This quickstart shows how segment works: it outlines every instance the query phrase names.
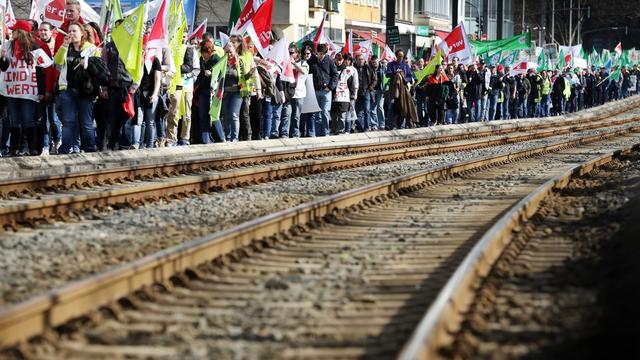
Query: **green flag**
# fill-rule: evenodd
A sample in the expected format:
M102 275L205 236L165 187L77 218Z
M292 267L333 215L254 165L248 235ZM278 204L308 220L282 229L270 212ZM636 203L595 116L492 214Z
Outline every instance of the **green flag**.
M499 62L501 64L505 67L511 67L516 61L519 51L505 51L501 53L501 58Z
M565 56L563 50L560 50L559 55L558 62L556 66L557 70L562 71L566 65L565 60Z
M143 75L143 54L142 50L145 12L145 4L141 4L128 16L124 20L120 25L113 30L112 35L112 40L118 50L119 55L125 66L132 78L134 83L139 84Z
M619 81L621 74L621 69L619 66L615 71L611 72L610 77L609 75L610 80L615 81L615 82Z
M226 73L227 61L227 55L224 55L213 67L211 70L211 91L213 95L211 96L210 111L209 113L211 122L220 121L220 114L223 96L224 96L224 78Z
M186 50L186 46L183 46L182 42L182 38L187 28L187 22L185 17L182 23L171 40L169 44L173 58L174 64L181 64L183 60ZM171 80L170 87L170 92L174 94L178 86L183 86L183 81L181 71L181 66L176 66L176 72Z
M229 18L228 29L232 29L234 27L237 22L242 10L242 5L240 0L232 0L231 8Z
M543 48L539 55L537 60L538 66L537 71L539 72L543 70L547 70L548 66L547 67L547 63L545 51Z
M183 22L186 21L186 16L183 5L183 0L177 1L177 0L171 2L169 11L168 38L170 42L176 35Z
M436 54L423 69L416 71L415 74L417 80L416 84L420 84L425 77L434 73L436 65L441 64L442 60L442 54L440 49L438 49Z
M531 49L531 33L527 32L507 39L491 41L479 41L469 40L474 50L474 52L478 54L493 53L497 51L518 50Z
M120 0L105 0L102 5L101 11L100 22L100 27L105 35L109 33L112 29L115 21L123 18L121 7Z

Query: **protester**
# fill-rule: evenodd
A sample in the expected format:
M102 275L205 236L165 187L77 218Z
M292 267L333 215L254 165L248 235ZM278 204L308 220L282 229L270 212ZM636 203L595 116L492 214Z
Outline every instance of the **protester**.
M32 25L30 21L19 20L11 27L12 33L12 38L7 49L3 46L0 55L0 70L14 74L24 74L23 78L30 82L26 84L15 85L12 92L7 92L6 98L9 118L10 118L10 130L11 138L10 151L12 155L37 155L40 151L37 146L36 134L35 113L37 106L37 101L44 98L45 92L45 80L43 68L39 67L33 51L39 49L32 34ZM27 140L28 150L21 149L21 141L24 135Z
M58 88L63 117L62 138L60 153L79 153L81 149L86 152L93 152L97 150L93 120L93 109L95 100L100 92L99 84L95 82L98 77L106 77L105 67L100 59L101 53L93 44L87 41L88 35L83 26L77 22L71 22L68 26L68 33L56 54L54 60L59 69ZM83 57L83 52L91 55Z

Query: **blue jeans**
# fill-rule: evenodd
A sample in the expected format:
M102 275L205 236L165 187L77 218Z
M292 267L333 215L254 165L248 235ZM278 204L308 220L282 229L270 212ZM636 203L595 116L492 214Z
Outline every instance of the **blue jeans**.
M210 103L211 99L210 92L200 89L198 92L198 116L200 136L199 141L203 144L211 144L211 135L213 135L213 140L216 142L224 142L225 138L224 131L220 119L212 121L209 113L210 111Z
M95 132L93 124L93 110L94 100L90 99L81 98L77 92L71 88L62 92L59 97L61 102L63 119L62 136L62 143L60 149L60 153L70 153L74 148L79 134L81 139L81 146L85 152L96 152L96 146Z
M376 90L371 99L370 112L370 120L372 129L376 129L384 130L385 126L384 102L383 93L381 89Z
M499 92L496 92L492 91L487 97L489 106L487 121L490 121L495 120L498 103Z
M20 98L6 97L8 114L10 119L11 127L24 129L31 128L35 128L35 112L38 104L36 101L27 99Z
M445 123L448 124L454 124L458 122L459 110L460 109L447 109L445 115Z
M261 99L262 103L261 111L260 124L259 135L260 139L268 138L271 136L271 132L273 108L271 104L271 99L267 98Z
M61 138L62 126L61 122L55 110L55 105L53 101L52 103L48 104L44 104L41 106L42 112L42 119L44 134L44 140L43 147L48 148L51 141L56 142L60 142Z
M141 133L143 138L141 140L141 147L152 148L153 149L157 134L156 129L156 113L158 102L157 100L151 104L151 107L142 107L143 119L141 123ZM147 96L144 93L143 96Z
M319 115L319 113L307 113L301 115L301 127L304 126L304 136L313 137L315 137L315 126L317 118Z
M543 95L541 101L541 115L542 117L546 117L550 116L551 104L551 100L550 95Z
M283 104L271 104L271 123L270 128L271 138L278 138L280 134L280 126ZM288 128L286 132L288 135ZM284 132L284 127L283 130Z
M1 122L0 126L1 130L0 139L0 149L3 150L8 148L8 144L10 132L10 121L9 116L5 116L0 120Z
M239 118L243 99L239 92L225 92L222 102L222 110L224 123L224 127L227 140L232 141L238 141L239 137L240 123Z
M366 131L370 130L371 126L370 119L370 105L371 93L369 90L365 90L362 96L357 97L355 104L355 109L357 117L357 120L360 126L360 131Z
M330 125L331 117L330 113L332 102L332 92L324 90L316 90L316 96L320 110L316 117L317 124L316 129L317 127L318 132L317 136L326 136L330 135Z
M503 102L502 101L501 114L502 116L500 117L504 120L506 120L510 119L510 110L509 112L510 105L509 107L511 99L507 97L506 96Z
M482 99L473 100L470 98L468 98L467 103L468 104L468 108L470 111L471 116L470 117L470 121L474 122L478 122L482 120L482 115L483 111L482 104ZM472 107L474 109L471 111Z
M517 114L518 118L526 118L528 114L527 113L527 107L528 109L527 102L527 98L518 98L517 101Z
M300 137L300 123L302 107L304 98L294 98L285 104L284 104L282 117L283 121L283 137Z
M140 123L142 118L142 109L138 108L137 110L139 122L134 124L133 119L130 119L126 121L123 127L124 133L125 138L129 145L133 145L139 148L141 137L141 127Z

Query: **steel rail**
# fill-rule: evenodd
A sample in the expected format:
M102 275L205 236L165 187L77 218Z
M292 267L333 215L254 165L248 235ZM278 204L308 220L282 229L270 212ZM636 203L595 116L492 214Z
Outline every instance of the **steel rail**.
M286 209L192 241L160 251L114 269L79 280L26 301L0 310L0 347L11 346L92 311L102 306L106 306L137 290L155 283L163 283L178 274L250 244L286 231L297 225L320 219L336 210L350 207L367 200L372 200L441 179L459 174L583 144L639 131L640 125L612 131L605 134L592 135L508 154L489 156L458 163L447 164L371 184Z
M349 153L367 153L453 141L512 133L561 127L585 125L585 122L596 122L635 108L640 102L640 97L635 97L616 104L608 104L586 113L580 113L569 119L558 118L554 121L538 123L534 122L518 125L497 123L486 130L475 132L471 129L465 129L462 133L440 136L434 132L428 139L420 139L407 135L406 137L378 143L356 144L335 144L315 148L289 149L246 154L227 157L217 157L174 161L165 163L138 164L59 174L32 176L0 180L0 195L16 195L37 191L41 189L54 189L63 187L99 185L106 182L112 182L159 177L233 167L251 166L276 162L317 157L341 155Z
M210 191L318 173L339 170L422 157L431 155L477 149L555 136L606 127L625 125L638 121L640 117L631 117L615 120L606 120L579 125L575 125L523 134L509 135L495 139L483 140L449 144L435 144L369 153L363 153L327 159L309 160L237 169L214 174L185 175L156 182L144 182L125 187L79 194L73 194L47 199L27 199L22 203L0 207L0 225L15 228L20 224L31 222L35 220L63 217L74 211L97 207L110 206L128 203L132 204L166 198Z
M613 151L574 167L546 182L516 204L495 223L482 237L475 245L455 271L429 308L409 340L397 358L402 360L423 359L435 359L440 358L437 352L439 347L449 345L453 338L452 334L459 328L466 312L472 303L477 286L481 280L488 275L492 267L513 239L513 231L536 213L542 201L554 190L564 188L573 177L582 175L623 155L640 149L640 143L626 148Z

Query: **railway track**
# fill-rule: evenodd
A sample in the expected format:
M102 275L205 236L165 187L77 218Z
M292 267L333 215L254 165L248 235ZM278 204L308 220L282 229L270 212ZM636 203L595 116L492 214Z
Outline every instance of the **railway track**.
M397 353L418 324L418 329L406 351L419 351L407 356L414 357L429 343L424 337L422 316L430 304L441 304L451 274L458 274L460 262L464 266L495 229L482 236L504 214L515 216L510 208L543 184L550 179L573 173L575 167L614 148L627 148L640 142L633 126L508 154L445 165L352 190L283 211L155 254L105 273L76 282L0 312L0 340L3 346L21 343L23 354L54 358L119 357L238 357L248 353L266 357L349 357L366 356L387 357ZM24 342L30 336L49 334L30 344Z
M446 137L434 144L432 139L422 140L408 139L370 145L342 145L316 149L282 150L259 155L254 154L235 157L179 161L161 165L137 165L130 168L112 168L58 175L28 177L0 181L0 196L4 196L0 209L0 225L14 230L21 226L66 219L72 213L94 208L137 205L164 199L166 200L270 181L423 157L430 155L456 152L547 138L584 131L632 125L640 119L632 112L628 114L602 119L602 113L591 114L591 120L571 120L559 127L549 128L549 124L539 124L504 135L491 134L487 132L478 134L464 134ZM614 112L621 111L640 101L634 98L629 100ZM463 140L467 137L475 138L470 140ZM507 130L497 130L498 134Z

